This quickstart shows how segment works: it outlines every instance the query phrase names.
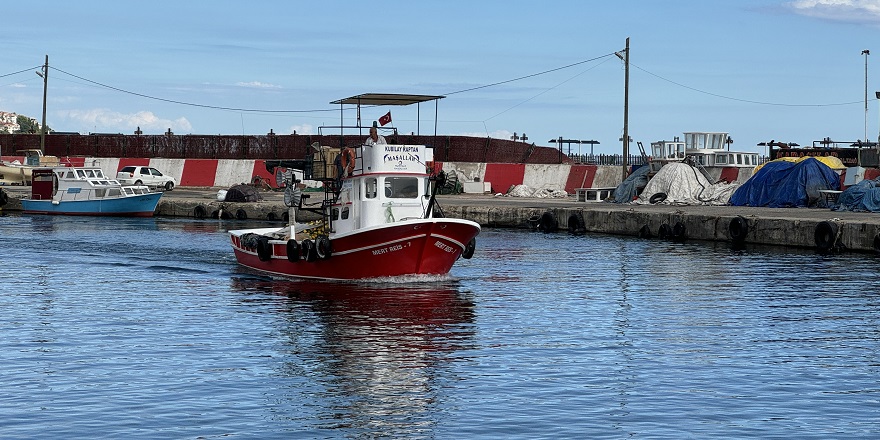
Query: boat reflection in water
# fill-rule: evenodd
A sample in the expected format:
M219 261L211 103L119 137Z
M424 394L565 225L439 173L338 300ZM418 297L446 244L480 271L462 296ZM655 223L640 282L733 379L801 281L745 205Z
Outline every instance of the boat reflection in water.
M284 376L294 379L288 389L278 391L299 414L291 415L318 430L348 431L379 436L421 436L431 432L437 421L437 403L445 400L442 395L447 384L456 380L454 371L457 351L474 348L474 304L468 295L460 293L454 283L447 281L413 284L313 282L244 279L233 281L243 291L268 293L288 298L281 310L287 321L282 329L285 361L282 366ZM313 408L312 413L302 413L303 408Z

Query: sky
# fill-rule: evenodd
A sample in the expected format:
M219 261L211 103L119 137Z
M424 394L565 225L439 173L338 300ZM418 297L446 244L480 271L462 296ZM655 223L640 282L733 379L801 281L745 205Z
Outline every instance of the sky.
M807 146L826 137L836 141L877 140L880 129L880 59L880 0L622 0L498 1L472 0L374 1L222 0L10 2L4 6L0 38L0 110L42 119L43 80L37 73L48 55L47 125L54 130L85 133L163 133L168 129L177 134L336 134L339 130L320 127L356 124L357 111L329 102L364 93L408 93L446 96L435 104L361 108L363 126L391 111L393 127L404 133L434 134L441 134L504 137L527 135L527 142L551 147L550 139L596 140L592 153L612 154L622 152L626 68L621 56L629 38L628 132L634 144L668 140L694 130L730 132L733 150L767 152L758 143L774 140Z

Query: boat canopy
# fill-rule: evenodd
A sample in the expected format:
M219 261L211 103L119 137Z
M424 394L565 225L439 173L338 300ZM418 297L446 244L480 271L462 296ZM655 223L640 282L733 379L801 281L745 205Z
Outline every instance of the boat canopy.
M366 93L333 101L330 104L334 104L367 105L398 105L402 106L441 99L446 97L441 95L396 94L386 93Z

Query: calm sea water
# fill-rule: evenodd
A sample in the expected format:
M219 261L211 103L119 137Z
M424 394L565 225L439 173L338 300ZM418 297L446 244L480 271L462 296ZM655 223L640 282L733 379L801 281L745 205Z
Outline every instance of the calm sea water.
M530 438L777 438L822 439L880 438L880 259L861 254L827 255L758 247L737 252L722 244L674 243L599 235L575 237L506 230L483 230L474 259L460 261L448 277L364 284L306 283L269 279L237 267L224 230L254 224L176 219L111 219L6 215L0 218L0 233L5 238L0 283L0 438L200 438Z

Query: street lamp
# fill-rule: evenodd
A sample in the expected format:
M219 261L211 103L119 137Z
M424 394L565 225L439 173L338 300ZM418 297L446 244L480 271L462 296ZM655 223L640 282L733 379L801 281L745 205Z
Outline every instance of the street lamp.
M880 102L880 91L876 91L875 94L876 97L878 101L879 104ZM878 126L878 147L880 147L880 126ZM877 107L880 108L880 106Z

